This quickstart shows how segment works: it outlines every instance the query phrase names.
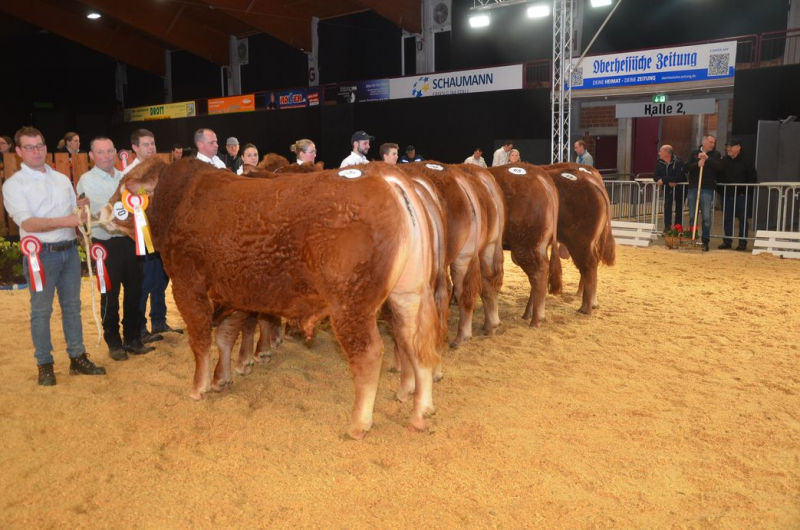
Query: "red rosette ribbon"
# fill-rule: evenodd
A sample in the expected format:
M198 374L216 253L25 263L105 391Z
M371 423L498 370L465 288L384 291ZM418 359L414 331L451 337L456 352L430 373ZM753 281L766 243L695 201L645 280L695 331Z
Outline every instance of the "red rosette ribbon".
M20 242L20 247L21 251L28 259L28 268L30 281L32 289L36 292L43 291L45 284L45 273L42 267L39 255L42 249L42 244L39 239L33 236L26 236Z
M105 294L111 290L111 283L109 274L104 260L108 257L108 252L105 246L96 242L90 248L90 257L95 260L96 264L98 290L103 294Z
M135 232L136 254L139 256L143 256L154 251L147 218L144 212L149 204L149 197L146 195L140 195L131 193L125 188L122 194L121 201L125 209L134 215Z
M125 150L121 150L118 155L120 160L123 171L127 167L128 163L129 153Z

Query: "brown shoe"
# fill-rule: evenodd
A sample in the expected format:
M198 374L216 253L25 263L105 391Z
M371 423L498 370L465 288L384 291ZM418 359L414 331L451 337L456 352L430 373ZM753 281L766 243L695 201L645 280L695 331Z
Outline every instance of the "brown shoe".
M128 355L126 351L121 347L109 347L109 355L113 360L118 361L123 361L128 359Z
M41 365L38 366L39 375L38 373L38 384L41 386L54 386L57 384L55 375L53 369L53 363Z
M105 375L106 372L105 368L97 366L87 358L86 352L79 357L70 359L70 375Z

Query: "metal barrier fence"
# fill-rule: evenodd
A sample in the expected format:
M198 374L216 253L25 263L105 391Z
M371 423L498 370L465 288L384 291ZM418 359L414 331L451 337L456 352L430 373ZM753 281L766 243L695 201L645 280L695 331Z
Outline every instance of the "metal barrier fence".
M732 234L738 239L740 224L737 216L747 217L749 230L745 239L754 240L756 230L773 230L791 232L800 232L800 182L770 182L755 184L724 184L717 186L714 201L714 213L712 217L711 238L725 238L725 223L734 228ZM640 176L634 181L603 180L610 199L612 219L631 222L653 223L655 234L665 230L664 219L665 190L649 177ZM682 203L674 216L673 224L691 225L694 214L695 204L688 204L688 183L681 183L676 187L677 195L682 197Z

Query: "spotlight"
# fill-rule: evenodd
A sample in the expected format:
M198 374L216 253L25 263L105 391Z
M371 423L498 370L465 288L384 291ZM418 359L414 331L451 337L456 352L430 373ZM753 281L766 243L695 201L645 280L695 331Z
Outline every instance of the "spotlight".
M94 20L101 18L101 15L98 13L94 12L87 14L87 18Z
M600 7L608 6L612 4L612 0L591 0L591 5L593 8Z
M472 28L485 27L490 24L490 19L489 15L474 15L469 18L469 23Z
M544 4L539 4L541 5L536 5L532 6L527 9L527 16L530 18L541 18L546 17L550 14L550 10L548 6Z

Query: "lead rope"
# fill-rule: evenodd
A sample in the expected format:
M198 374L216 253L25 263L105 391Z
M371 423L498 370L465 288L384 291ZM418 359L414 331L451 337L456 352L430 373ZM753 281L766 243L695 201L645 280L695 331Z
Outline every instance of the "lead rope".
M97 328L98 336L96 348L100 346L102 333L96 305L96 296L94 286L94 278L92 270L91 257L91 246L90 242L91 230L91 214L90 207L87 205L83 207L87 217L87 224L81 223L78 228L83 237L88 268L90 277L92 310L93 317ZM78 214L80 219L81 209L77 208L73 212Z

